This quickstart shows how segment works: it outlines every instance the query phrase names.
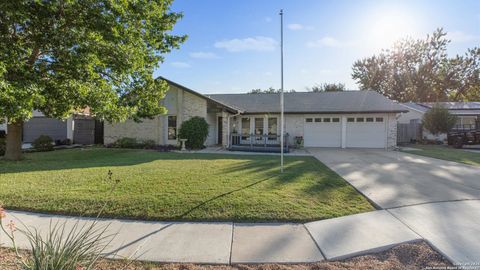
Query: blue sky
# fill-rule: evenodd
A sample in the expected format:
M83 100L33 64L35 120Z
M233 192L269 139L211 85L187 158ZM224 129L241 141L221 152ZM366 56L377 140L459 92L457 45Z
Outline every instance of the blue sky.
M400 1L344 0L329 1L311 0L240 0L236 1L218 0L176 0L172 7L173 11L183 12L184 18L176 24L173 32L177 34L186 34L190 37L180 48L167 55L165 60L155 74L163 76L203 93L243 93L255 88L280 87L279 9L284 8L285 88L305 91L306 87L327 82L336 82L345 83L348 89L359 89L351 77L351 68L354 61L377 53L383 48L388 48L394 40L405 36L422 37L441 26L447 31L452 42L449 46L449 54L453 55L464 52L469 48L480 45L480 0L404 0Z

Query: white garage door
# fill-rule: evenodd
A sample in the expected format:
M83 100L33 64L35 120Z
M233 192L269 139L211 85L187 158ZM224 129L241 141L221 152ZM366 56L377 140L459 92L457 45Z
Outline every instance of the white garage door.
M346 147L349 148L384 148L386 136L385 131L385 117L377 116L378 117L372 116L359 116L355 117L348 117L346 125Z
M342 129L341 124L340 117L308 117L304 119L305 123L304 138L304 146L309 147L341 147L342 133Z

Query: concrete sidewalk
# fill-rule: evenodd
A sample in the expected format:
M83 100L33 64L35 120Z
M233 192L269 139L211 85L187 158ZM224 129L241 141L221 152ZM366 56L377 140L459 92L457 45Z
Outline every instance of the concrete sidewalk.
M211 264L264 263L304 263L321 261L325 259L338 259L385 250L397 244L419 240L421 238L389 213L383 210L303 224L293 224L289 223L275 224L256 223L252 224L224 222L215 223L201 222L156 222L103 219L99 221L99 226L108 226L108 234L116 234L106 251L110 257L123 258L162 262L202 263ZM69 217L13 211L8 211L5 221L13 220L18 224L34 227L44 233L48 230L50 223L65 222L67 227L72 227L77 221L81 224L92 222L92 218ZM17 232L18 246L29 249L28 241ZM10 245L5 236L0 234L0 243Z

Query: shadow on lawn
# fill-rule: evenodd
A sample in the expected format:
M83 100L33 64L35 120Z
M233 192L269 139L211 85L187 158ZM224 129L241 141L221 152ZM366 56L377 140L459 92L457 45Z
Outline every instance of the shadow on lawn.
M227 159L246 160L257 166L262 164L260 171L266 168L263 164L266 161L272 160L272 156L262 155L242 155L202 154L163 152L159 152L151 150L114 149L108 148L87 148L85 149L80 149L58 150L50 152L46 152L28 153L24 155L24 160L14 162L0 159L0 173L11 173L58 170L103 167L110 167L129 166L142 164L160 160L208 160ZM274 163L266 162L273 166Z

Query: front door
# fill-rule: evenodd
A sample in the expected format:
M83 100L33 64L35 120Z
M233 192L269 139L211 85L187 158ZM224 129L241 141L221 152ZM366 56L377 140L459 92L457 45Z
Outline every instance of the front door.
M218 117L217 127L218 132L217 137L217 143L221 145L222 145L223 141L223 117L219 116L221 117Z

